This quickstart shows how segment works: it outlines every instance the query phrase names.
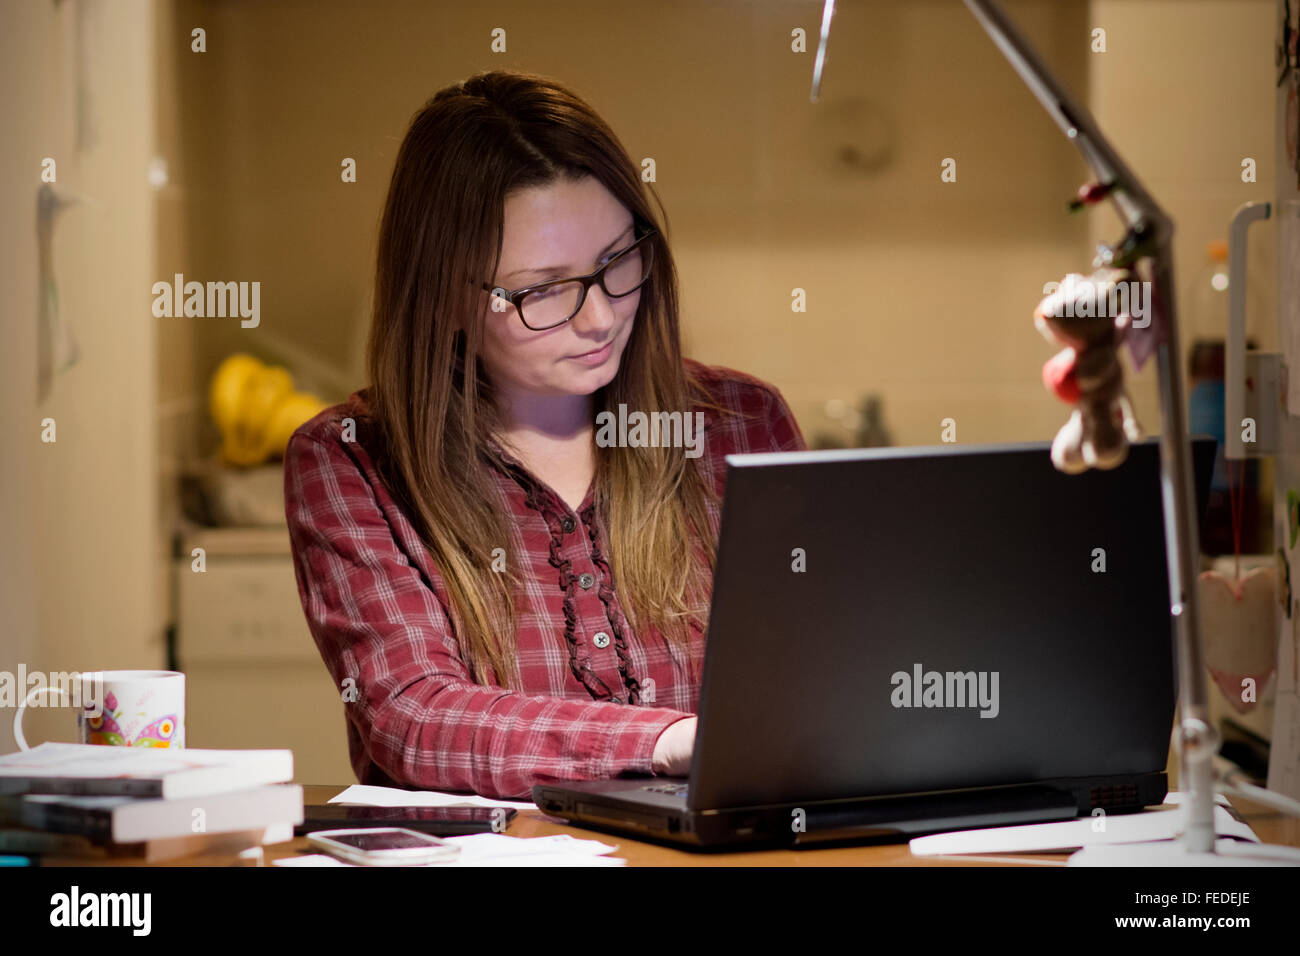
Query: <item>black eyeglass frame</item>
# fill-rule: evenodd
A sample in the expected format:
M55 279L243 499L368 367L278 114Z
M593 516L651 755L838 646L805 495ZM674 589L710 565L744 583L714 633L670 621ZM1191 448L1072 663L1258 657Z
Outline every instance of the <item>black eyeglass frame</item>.
M515 306L517 315L526 328L532 331L544 331L561 326L572 320L583 308L589 287L598 283L609 298L622 298L640 289L650 277L653 266L653 243L648 247L651 251L649 267L644 278L632 289L617 295L609 291L604 282L605 271L643 244L646 240L658 235L658 230L652 227L645 231L626 248L617 253L606 263L587 275L555 279L511 291L506 290L502 287L482 283L482 288L499 300L503 300ZM540 328L529 325L525 319L521 304L528 294L556 285L575 281L583 283L577 305L572 314L562 321Z

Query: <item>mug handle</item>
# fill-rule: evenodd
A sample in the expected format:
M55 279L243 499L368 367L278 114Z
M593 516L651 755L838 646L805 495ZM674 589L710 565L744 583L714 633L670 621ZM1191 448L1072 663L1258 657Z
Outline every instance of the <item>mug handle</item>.
M13 736L20 749L25 751L31 749L22 733L21 724L24 712L37 694L53 692L61 694L67 693L60 687L45 686L34 688L28 692L22 703L18 705L13 724Z

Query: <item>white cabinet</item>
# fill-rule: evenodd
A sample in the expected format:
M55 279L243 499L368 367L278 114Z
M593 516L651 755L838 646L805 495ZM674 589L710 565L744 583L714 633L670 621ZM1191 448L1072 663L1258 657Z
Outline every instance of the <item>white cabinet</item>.
M200 529L183 535L173 571L176 600L176 645L178 666L187 674L187 744L193 747L234 748L289 748L294 752L296 781L307 783L348 784L355 779L348 761L344 707L308 629L297 591L286 528L250 529ZM195 570L194 548L203 548L203 571Z

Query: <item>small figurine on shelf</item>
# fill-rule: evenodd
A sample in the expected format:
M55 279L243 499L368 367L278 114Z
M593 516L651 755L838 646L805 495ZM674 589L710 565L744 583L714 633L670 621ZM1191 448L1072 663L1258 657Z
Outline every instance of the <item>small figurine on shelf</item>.
M875 393L866 393L862 399L858 408L853 408L841 399L832 399L826 402L823 411L825 417L835 423L832 430L815 431L810 448L818 450L852 447L860 448L888 446L892 444L891 436L883 422L883 398Z
M877 394L868 393L862 400L856 439L858 447L887 447L893 444L891 436L883 422L883 399Z

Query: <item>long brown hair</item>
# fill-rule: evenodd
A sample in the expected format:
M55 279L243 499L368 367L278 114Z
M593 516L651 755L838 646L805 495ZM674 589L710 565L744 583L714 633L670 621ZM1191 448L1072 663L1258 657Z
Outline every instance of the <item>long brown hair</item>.
M444 578L463 657L478 684L517 685L513 594L521 561L507 559L505 573L493 573L493 551L508 544L506 504L492 483L480 480L483 462L500 459L488 442L507 424L481 362L484 280L494 275L501 257L505 198L514 191L589 175L601 182L641 223L657 229L651 276L641 290L638 311L615 378L593 396L594 409L691 410L696 404L717 410L681 363L676 270L666 240L666 215L654 217L636 167L613 132L590 106L568 89L542 76L513 70L479 73L437 93L416 114L398 152L380 228L372 322L367 353L371 408L383 442L381 469L390 488L402 501ZM653 627L677 650L687 646L691 619L705 626L718 534L706 503L717 494L680 448L596 448L594 506L623 610L633 628Z

